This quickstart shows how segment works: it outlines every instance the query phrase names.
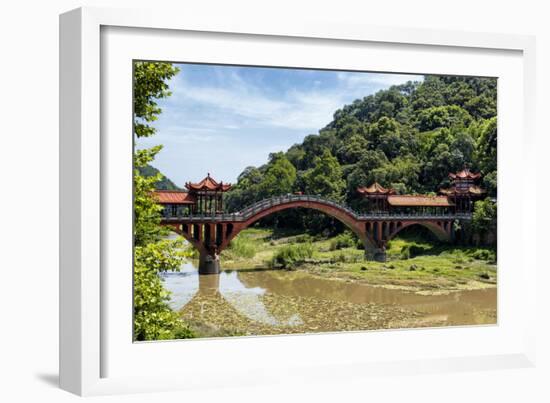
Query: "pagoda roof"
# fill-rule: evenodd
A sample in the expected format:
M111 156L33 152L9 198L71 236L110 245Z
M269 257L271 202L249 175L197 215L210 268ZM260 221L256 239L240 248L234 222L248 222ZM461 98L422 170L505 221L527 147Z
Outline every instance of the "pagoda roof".
M185 187L190 191L219 191L224 192L230 190L232 184L225 184L222 182L218 182L212 178L211 178L209 172L206 177L202 180L197 183L186 182Z
M391 206L398 207L418 206L433 207L450 207L455 205L445 196L439 196L417 195L392 195L388 197L388 202Z
M154 193L157 203L162 204L195 204L196 200L194 196L186 191L176 190L155 190Z
M456 187L454 187L447 189L440 189L440 193L444 195L452 196L453 195L467 195L465 194L474 195L482 195L486 193L486 190L483 189L478 186L474 185L470 185L467 189L460 189Z
M482 174L478 173L474 173L469 170L469 168L464 168L464 169L458 172L454 173L449 173L449 177L452 179L468 179L475 180L480 178Z
M362 194L384 195L390 195L395 193L395 190L391 188L385 188L375 181L373 184L367 187L359 187L358 186L357 191Z

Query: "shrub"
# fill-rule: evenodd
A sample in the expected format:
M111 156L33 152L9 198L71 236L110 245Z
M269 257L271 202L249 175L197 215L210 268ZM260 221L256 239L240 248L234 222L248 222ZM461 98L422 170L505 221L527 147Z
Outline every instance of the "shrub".
M257 250L256 246L254 242L246 238L236 237L230 243L228 248L230 252L234 255L238 257L247 258L253 258L255 255Z
M352 247L357 247L357 241L354 235L350 231L346 231L331 239L330 245L330 250L334 251L335 250Z
M293 267L297 264L304 261L309 258L313 257L313 245L310 243L300 243L302 244L290 245L286 245L284 246L276 252L272 259L272 266L280 266L283 268L288 269Z
M177 325L173 331L173 339L182 339L195 338L196 334L185 324L181 323Z
M493 262L497 261L496 260L496 254L494 250L486 249L475 249L470 255L470 256L475 259L488 261Z
M406 259L413 258L415 257L423 254L430 249L430 247L426 245L420 245L415 243L411 243L402 247L401 252L401 259Z

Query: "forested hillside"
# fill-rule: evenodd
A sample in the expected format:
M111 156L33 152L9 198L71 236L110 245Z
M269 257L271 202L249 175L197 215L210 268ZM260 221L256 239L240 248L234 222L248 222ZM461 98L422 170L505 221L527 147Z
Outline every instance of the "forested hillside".
M174 184L170 179L165 176L157 169L148 164L143 167L138 167L139 172L142 176L147 178L152 177L160 173L163 178L159 181L155 182L155 189L162 190L179 190L179 187Z
M398 193L434 193L441 187L448 186L448 173L458 171L466 165L475 171L481 171L484 177L482 185L491 197L496 197L497 79L480 78L425 76L424 81L395 86L358 100L336 111L332 121L318 133L306 136L302 143L293 145L286 152L272 153L265 165L258 167L247 167L238 178L238 182L227 196L230 209L236 209L268 196L300 191L309 194L318 194L345 202L358 209L361 203L355 188L377 181L383 186L395 188Z

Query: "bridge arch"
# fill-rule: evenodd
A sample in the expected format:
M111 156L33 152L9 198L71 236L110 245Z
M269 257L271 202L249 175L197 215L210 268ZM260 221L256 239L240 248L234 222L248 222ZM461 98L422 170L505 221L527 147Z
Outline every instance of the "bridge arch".
M327 202L321 199L304 201L305 200L292 200L274 205L267 206L258 210L241 222L234 224L232 233L227 238L220 246L220 250L226 247L230 241L242 231L252 225L260 219L280 211L297 208L305 208L321 212L331 217L335 218L356 234L363 243L366 250L372 250L377 248L377 244L370 235L366 232L364 227L353 213L333 203Z
M420 220L416 221L400 221L394 224L393 231L389 231L387 238L388 241L392 239L399 233L404 229L412 226L417 225L421 226L429 230L438 240L443 242L447 242L451 241L451 234L452 222L448 220L433 221Z
M198 239L195 237L191 231L186 231L182 230L182 224L175 224L171 225L168 225L172 231L182 237L192 245L201 255L208 253L206 246L202 241L202 237ZM192 226L194 224L189 224ZM202 227L201 230L202 232Z

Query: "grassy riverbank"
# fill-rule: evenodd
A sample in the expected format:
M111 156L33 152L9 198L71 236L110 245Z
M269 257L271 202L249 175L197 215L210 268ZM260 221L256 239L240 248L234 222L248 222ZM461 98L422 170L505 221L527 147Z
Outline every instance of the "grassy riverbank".
M356 239L348 233L332 238L319 238L308 235L254 228L250 228L242 232L232 243L231 247L222 253L222 268L242 271L272 268L302 270L321 277L354 282L363 282L376 286L409 290L421 293L434 294L460 290L496 287L497 274L495 252L489 249L435 244L413 235L394 239L389 243L387 251L388 258L387 262L368 262L363 259L364 251L357 248Z

